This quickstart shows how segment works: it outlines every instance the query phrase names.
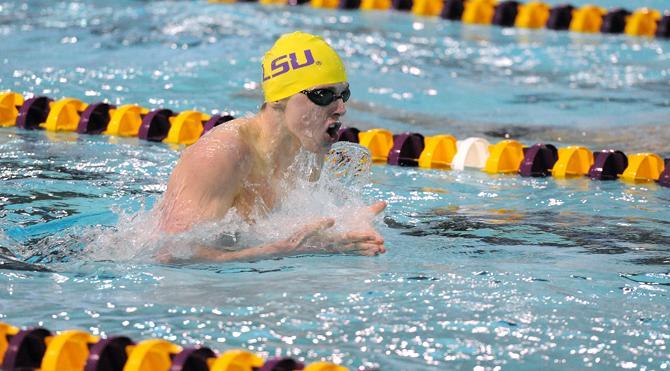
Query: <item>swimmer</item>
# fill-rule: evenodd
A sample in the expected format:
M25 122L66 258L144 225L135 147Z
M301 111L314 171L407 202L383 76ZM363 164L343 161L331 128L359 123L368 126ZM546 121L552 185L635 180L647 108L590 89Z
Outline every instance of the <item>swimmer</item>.
M322 160L337 138L341 117L346 113L345 102L349 99L350 93L344 66L336 52L320 37L300 32L282 35L262 59L264 104L254 117L237 119L215 128L183 152L170 177L164 198L157 207L160 231L171 233L184 232L203 222L221 220L232 208L251 224L255 215L266 213L274 208L283 194L289 168L300 151L315 153ZM287 239L234 251L227 251L206 247L198 247L193 258L214 261L251 260L304 253L349 253L372 256L385 252L384 240L371 224L372 218L384 210L386 202L378 202L361 211L368 221L361 224L360 230L338 233L328 231L334 224L334 218L325 218L300 228ZM318 179L323 161L315 166L312 180ZM165 261L173 260L167 253L159 253L159 259Z

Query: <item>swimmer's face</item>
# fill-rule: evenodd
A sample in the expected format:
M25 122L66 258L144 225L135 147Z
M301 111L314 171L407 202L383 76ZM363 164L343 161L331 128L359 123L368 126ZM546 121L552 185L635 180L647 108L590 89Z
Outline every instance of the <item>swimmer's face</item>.
M340 119L346 112L344 100L341 95L348 98L349 83L344 82L336 84L321 85L308 89L309 93L322 89L330 90L337 98L325 105L316 104L304 93L299 93L290 97L286 105L285 114L287 128L300 140L301 144L306 150L316 153L325 153L337 139L339 129L341 125ZM330 97L330 92L322 92L323 94L312 99L321 98L320 103Z

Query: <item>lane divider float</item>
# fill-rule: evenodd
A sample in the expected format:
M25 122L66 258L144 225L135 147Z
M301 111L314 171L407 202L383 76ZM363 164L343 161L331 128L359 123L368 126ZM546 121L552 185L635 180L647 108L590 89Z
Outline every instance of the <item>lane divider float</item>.
M259 2L265 5L301 5L309 3L313 8L376 10L393 10L412 13L421 16L438 16L443 19L471 24L538 29L542 27L553 30L569 30L573 32L592 33L624 34L634 36L670 38L670 11L662 14L658 10L643 8L632 11L621 8L606 9L595 5L586 5L579 7L563 4L552 7L544 2L534 1L523 3L513 0L376 0L284 0L207 0L211 3Z
M195 142L201 136L214 127L234 119L233 115L225 114L210 115L195 111L174 112L168 109L156 109L151 111L137 105L124 105L120 107L103 102L88 104L74 98L64 98L57 101L45 96L39 96L24 100L20 94L10 92L0 93L0 126L17 126L23 129L44 129L48 131L76 132L82 134L99 134L138 138L150 141L189 145Z
M587 176L595 180L611 180L620 179L627 182L655 182L665 187L670 187L670 171L667 160L654 153L639 153L628 156L621 151L610 149L594 152L584 147L574 146L559 148L547 143L540 143L527 147L515 140L505 140L492 144L483 138L473 137L458 141L454 136L444 134L429 136L411 132L395 134L388 130L380 128L363 131L353 127L341 127L338 140L358 143L369 149L373 162L441 170L473 168L492 174L518 174L525 177L541 177L552 176L558 178ZM19 94L11 92L0 93L0 126L12 126L12 122L21 129L36 130L42 129L49 132L68 131L94 135L98 134L134 137L148 141L187 145L193 144L203 135L214 128L234 119L232 115L224 114L211 115L191 110L177 112L164 108L151 110L135 105L124 105L119 107L103 102L88 104L73 98L66 98L56 101L48 97L42 96L25 99Z
M36 369L43 371L103 371L112 370L135 371L278 371L289 370L322 371L346 371L347 368L327 362L317 362L306 365L291 358L277 358L266 360L250 352L243 350L229 350L219 355L213 350L207 347L182 347L162 339L147 339L136 343L126 336L117 336L101 338L80 330L70 330L54 333L44 328L33 328L21 329L0 322L0 368L6 371Z
M526 148L517 140L504 140L492 145L484 138L472 137L459 141L448 135L440 135L425 137L418 133L407 133L395 134L383 129L373 129L366 131L344 126L339 132L339 140L358 143L368 148L374 162L394 165L446 170L451 169L462 170L466 168L480 169L488 174L517 174L523 177L550 177L563 178L587 176L594 180L612 180L619 179L631 183L658 182L660 186L670 187L670 159L662 159L657 153L637 153L628 157L620 150L605 150L595 153L582 146L569 146L561 149L551 144L538 143Z

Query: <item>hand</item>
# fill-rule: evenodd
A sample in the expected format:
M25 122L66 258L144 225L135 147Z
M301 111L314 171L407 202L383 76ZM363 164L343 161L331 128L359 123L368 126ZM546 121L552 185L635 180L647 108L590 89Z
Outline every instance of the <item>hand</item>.
M362 210L360 214L364 218L358 225L364 225L364 230L341 233L327 233L326 231L334 225L335 221L331 218L326 218L304 227L287 239L283 245L287 250L300 253L305 252L313 252L324 251L334 253L352 253L367 256L372 256L386 252L384 245L384 240L373 228L370 222L374 216L382 212L387 206L386 202L378 202Z
M379 201L367 207L367 210L371 213L373 217L381 213L387 207L387 203L384 201Z
M386 206L386 202L378 202L363 209L359 214L365 216L365 220L361 221L368 230L342 233L327 233L327 230L335 225L335 220L331 218L325 218L304 227L294 233L286 240L248 248L237 251L224 251L204 246L197 246L194 250L194 254L190 261L240 261L254 260L276 256L284 256L298 253L317 252L346 253L353 253L366 256L373 256L381 253L385 253L384 240L372 227L370 222L374 216L382 212ZM154 256L158 262L167 263L178 261L167 249L162 249Z
M350 232L339 234L325 236L318 241L321 245L322 249L328 252L335 253L351 253L366 256L374 256L386 252L384 245L384 239L374 230L364 231Z
M334 218L325 218L312 224L310 224L302 228L298 231L294 233L285 241L287 245L286 248L290 250L298 250L302 248L307 241L311 238L316 236L323 231L334 226L335 222Z

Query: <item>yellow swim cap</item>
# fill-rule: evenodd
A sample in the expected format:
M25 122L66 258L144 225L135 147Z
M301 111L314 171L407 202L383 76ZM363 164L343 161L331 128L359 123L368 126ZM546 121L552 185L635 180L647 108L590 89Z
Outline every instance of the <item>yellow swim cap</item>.
M264 56L262 62L263 79L262 84L266 103L280 100L312 87L319 85L340 83L347 80L344 66L340 58L333 48L328 45L321 37L301 32L295 32L281 36Z

